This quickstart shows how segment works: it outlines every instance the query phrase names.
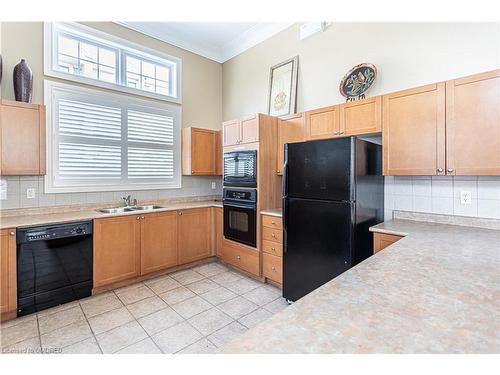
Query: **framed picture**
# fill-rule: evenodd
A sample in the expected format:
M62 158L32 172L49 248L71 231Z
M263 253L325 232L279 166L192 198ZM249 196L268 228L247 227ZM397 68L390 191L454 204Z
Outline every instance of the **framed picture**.
M276 116L281 116L295 113L296 109L296 95L297 87L298 65L298 56L295 57L278 64L271 67L270 72L270 81L268 111L269 115Z

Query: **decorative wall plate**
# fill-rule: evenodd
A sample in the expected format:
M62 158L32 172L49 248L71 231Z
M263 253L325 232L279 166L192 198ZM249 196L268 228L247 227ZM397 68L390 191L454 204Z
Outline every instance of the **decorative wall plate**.
M367 91L374 81L377 75L377 69L373 64L367 63L363 63L355 66L345 74L340 83L339 88L341 95L347 98L347 101L351 101L356 99L361 99L365 97L364 93Z

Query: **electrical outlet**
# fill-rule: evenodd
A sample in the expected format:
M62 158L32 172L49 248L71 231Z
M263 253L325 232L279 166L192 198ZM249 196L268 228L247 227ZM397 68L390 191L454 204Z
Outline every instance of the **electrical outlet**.
M460 201L462 205L469 205L472 203L471 200L471 192L469 191L461 191L460 194Z
M30 188L26 189L26 197L29 199L34 199L35 197L35 189L33 188Z
M214 180L211 184L212 191L213 190L217 189L216 188L216 183Z

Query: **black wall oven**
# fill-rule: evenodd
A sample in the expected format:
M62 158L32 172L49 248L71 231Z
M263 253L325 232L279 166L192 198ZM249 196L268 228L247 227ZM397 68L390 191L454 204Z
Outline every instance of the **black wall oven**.
M246 150L244 151L236 151L224 153L224 173L223 180L224 186L247 187L251 187L253 188L257 187L257 150Z
M223 188L224 234L225 238L254 247L256 247L256 236L257 230L256 226L257 218L256 214L257 208L257 193L256 189L231 188Z

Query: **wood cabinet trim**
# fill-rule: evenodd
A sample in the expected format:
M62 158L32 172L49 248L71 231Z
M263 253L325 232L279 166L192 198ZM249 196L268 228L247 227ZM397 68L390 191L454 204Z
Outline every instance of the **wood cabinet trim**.
M12 314L16 315L17 305L17 267L16 258L17 254L16 241L16 228L8 228L0 230L0 236L2 244L0 247L1 252L2 274L6 271L6 278L5 275L6 285L0 281L0 292L3 304L0 305L0 312L2 320L5 318L10 318Z
M384 233L374 232L373 235L373 250L374 254L384 249L394 243L400 240L404 236L393 235Z

